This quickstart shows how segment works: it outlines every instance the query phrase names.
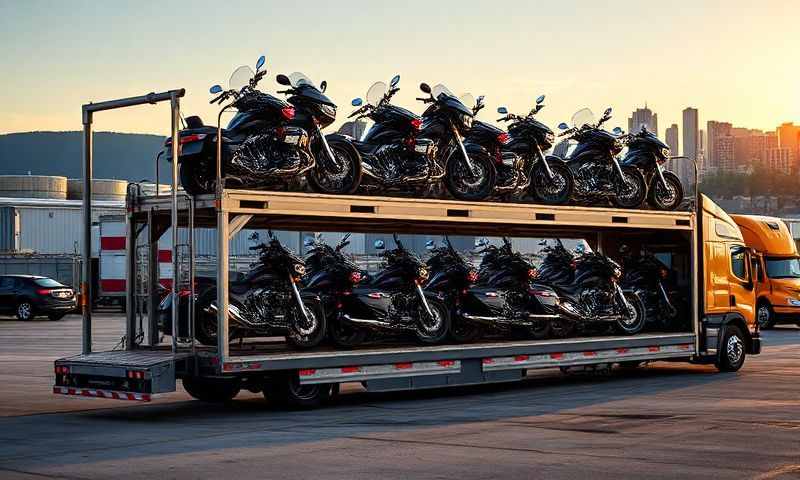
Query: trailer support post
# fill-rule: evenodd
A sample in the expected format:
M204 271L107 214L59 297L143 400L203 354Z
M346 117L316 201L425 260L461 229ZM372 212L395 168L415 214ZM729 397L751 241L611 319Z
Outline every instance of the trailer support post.
M178 206L177 193L178 175L179 141L178 134L180 126L179 100L175 92L171 92L170 98L171 110L171 137L172 141L171 145L173 161L171 163L171 202L172 270L172 286L171 290L172 302L171 316L172 332L172 351L174 354L177 350L177 340L179 335L178 326L179 301L178 290L179 269L178 248Z
M82 252L83 258L81 286L82 326L82 354L91 354L92 348L92 293L91 289L92 271L91 265L92 215L91 203L92 193L93 161L92 123L93 117L92 112L84 106L83 113L83 216L84 225Z
M126 325L126 350L134 350L136 346L136 299L135 295L137 282L136 258L137 248L136 250L137 236L136 225L133 219L132 207L134 200L132 191L129 187L126 199L126 266L126 288L125 303Z

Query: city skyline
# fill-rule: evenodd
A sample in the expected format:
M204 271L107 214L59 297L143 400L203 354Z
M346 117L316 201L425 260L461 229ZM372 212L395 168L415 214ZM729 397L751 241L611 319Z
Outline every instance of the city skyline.
M215 119L217 107L208 105L210 84L223 83L238 64L253 64L259 54L266 54L268 74L262 84L266 92L279 90L273 75L300 70L318 82L328 80L328 94L340 107L335 129L345 121L352 97L362 96L373 82L400 74L402 79L395 103L420 113L418 83L444 83L457 94L486 95L487 108L478 119L493 122L496 106L507 105L512 113L528 112L539 94L547 95L546 107L537 117L551 127L569 119L574 112L588 105L597 115L610 105L615 111L609 126L625 126L627 113L646 102L665 125L681 122L681 108L690 104L708 114L750 128L766 129L783 122L800 121L800 91L795 84L800 72L798 62L785 62L783 53L800 45L785 33L795 27L789 11L794 2L776 0L756 5L741 0L720 4L679 1L666 11L661 5L627 1L614 8L575 0L550 5L511 1L502 10L474 1L413 2L399 5L357 1L346 6L308 1L306 7L325 20L300 38L292 21L269 21L296 18L295 7L277 2L240 2L237 9L218 9L214 2L177 3L166 9L158 2L102 4L76 1L68 4L33 1L23 3L0 0L0 39L6 47L0 66L6 74L0 94L0 132L79 129L81 104L180 87L188 89L182 105L185 114ZM97 130L165 134L168 130L168 112L162 107L145 107L107 114L98 119ZM214 39L201 49L168 46L188 43L199 32L211 33ZM157 28L142 36L143 24L154 18L170 29ZM658 22L640 22L641 18L658 18ZM690 56L700 44L703 54ZM200 13L215 9L214 17Z

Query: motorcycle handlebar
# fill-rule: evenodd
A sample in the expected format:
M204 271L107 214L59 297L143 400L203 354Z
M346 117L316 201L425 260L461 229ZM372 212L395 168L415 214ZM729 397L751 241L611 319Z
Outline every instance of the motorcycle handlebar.
M417 97L416 100L421 101L424 103L430 103L434 101L435 100L431 98Z
M218 96L210 101L209 103L212 104L219 102L220 102L225 99L228 95L228 92L223 92Z

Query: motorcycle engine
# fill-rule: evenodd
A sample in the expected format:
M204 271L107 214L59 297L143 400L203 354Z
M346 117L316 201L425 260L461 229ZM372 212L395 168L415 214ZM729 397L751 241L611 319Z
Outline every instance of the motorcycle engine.
M581 302L588 311L595 315L599 315L614 314L614 292L610 290L595 287L583 290L580 295Z
M601 193L611 190L612 186L609 180L608 170L605 166L590 162L585 162L577 171L575 177L576 181L579 185L580 189L585 192L596 193Z
M414 177L427 174L427 161L424 155L409 152L408 148L402 144L388 144L380 147L375 154L379 161L385 177L388 180L396 180L402 177Z
M520 292L507 291L503 294L506 301L504 308L504 315L508 318L515 318L520 317L525 309L528 300L528 296Z
M261 328L285 328L287 325L287 320L285 316L285 306L291 305L294 301L289 294L275 290L265 289L257 289L248 294L244 301L245 313L245 317L255 325ZM282 318L275 318L279 316Z
M236 173L257 176L267 174L274 170L289 171L300 169L304 165L310 163L310 156L308 152L298 146L289 144L276 140L272 132L263 134L249 136L234 153L232 160L232 165Z

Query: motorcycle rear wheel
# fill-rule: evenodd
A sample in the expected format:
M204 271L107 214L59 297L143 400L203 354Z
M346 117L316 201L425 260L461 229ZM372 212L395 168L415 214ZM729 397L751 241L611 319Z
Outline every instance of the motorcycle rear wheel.
M450 338L455 342L460 343L469 343L480 339L485 333L483 326L456 317L452 322L449 334Z
M327 154L322 150L317 152L315 166L305 174L310 187L315 193L338 194L353 194L358 190L362 179L362 170L360 156L354 146L345 141L339 140L329 140L329 145L336 159L336 165L337 171L333 172L329 171L324 167L331 161L323 161L319 156Z
M181 162L180 167L180 181L183 188L189 195L194 196L206 193L211 193L213 190L213 186L214 181L206 178L208 172L206 172L205 162L194 160Z
M303 308L305 308L309 324L295 305L292 312L292 319L289 323L286 338L289 344L298 349L310 349L320 344L325 337L326 331L326 318L321 304L318 300L308 299L303 299Z
M553 174L553 178L549 179L543 166L540 161L534 168L530 185L530 193L538 202L548 205L562 205L568 203L571 197L574 182L571 170L566 165L559 163L548 163Z
M351 325L344 321L339 320L335 320L330 323L329 333L330 338L334 345L341 348L352 348L360 345L365 342L368 332L361 328Z
M443 302L427 298L427 302L434 317L428 319L428 314L423 304L419 305L417 313L419 315L418 320L418 325L416 329L416 335L419 341L426 344L434 344L443 341L447 336L450 329L450 323L451 321L449 311Z
M683 200L684 194L683 186L679 178L672 172L666 171L662 173L669 189L664 188L659 180L657 174L653 177L648 194L648 203L654 208L659 210L670 211L677 209Z
M637 208L641 206L647 195L647 186L645 178L641 171L637 168L632 166L621 166L624 177L624 183L619 183L619 180L615 180L616 192L614 199L615 205L620 208Z
M475 175L471 172L459 149L450 156L447 162L445 178L445 184L448 191L454 198L464 201L481 201L489 197L495 188L496 178L496 171L491 157L486 154L471 154L470 157L477 171Z

